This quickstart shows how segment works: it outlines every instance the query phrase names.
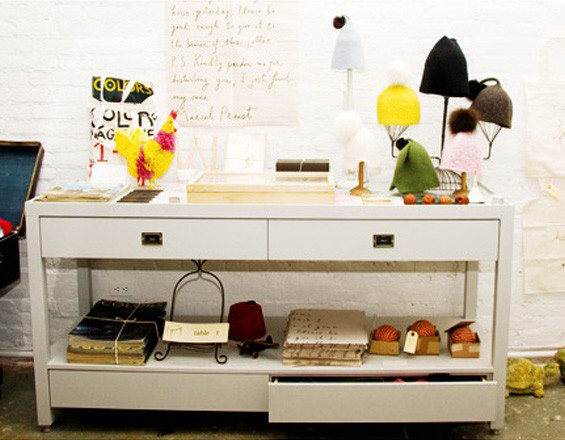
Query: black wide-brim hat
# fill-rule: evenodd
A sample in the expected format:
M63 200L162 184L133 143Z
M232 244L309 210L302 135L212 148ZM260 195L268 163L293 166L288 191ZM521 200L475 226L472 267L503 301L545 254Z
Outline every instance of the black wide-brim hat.
M445 36L437 42L428 55L425 65L420 88L420 92L428 94L434 94L449 97L464 97L468 95L469 91L469 83L466 58L456 40Z

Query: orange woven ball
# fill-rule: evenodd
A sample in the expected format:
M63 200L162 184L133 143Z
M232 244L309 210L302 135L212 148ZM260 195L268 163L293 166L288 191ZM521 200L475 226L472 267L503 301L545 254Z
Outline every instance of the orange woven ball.
M442 205L450 205L452 202L452 200L450 196L446 195L443 195L439 197L439 204Z
M426 320L419 320L414 322L410 328L410 330L416 331L420 337L427 337L434 336L437 332L436 327L430 322Z
M404 196L404 204L407 205L413 205L417 204L417 197L413 194L412 195L411 193Z
M400 332L391 325L383 325L374 330L373 339L377 341L390 342L398 341L400 337Z
M472 343L476 342L476 336L474 332L468 327L460 327L451 332L450 337L452 343Z
M430 194L426 194L422 199L422 204L425 205L431 205L435 204L436 200L434 196Z

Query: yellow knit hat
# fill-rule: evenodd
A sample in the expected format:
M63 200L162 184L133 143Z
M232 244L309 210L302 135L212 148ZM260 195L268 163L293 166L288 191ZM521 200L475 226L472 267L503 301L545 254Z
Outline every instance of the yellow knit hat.
M378 96L377 109L378 122L385 126L408 126L418 124L420 120L420 105L416 93L409 87L395 84L388 87Z

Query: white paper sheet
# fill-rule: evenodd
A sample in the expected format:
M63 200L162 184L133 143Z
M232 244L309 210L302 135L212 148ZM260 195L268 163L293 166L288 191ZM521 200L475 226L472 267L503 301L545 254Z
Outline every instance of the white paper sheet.
M553 38L547 40L542 51L542 71L540 77L525 81L525 86L527 110L526 172L529 177L540 178L565 178L565 99L565 82L564 78L565 70L565 38Z
M527 175L534 178L557 177L565 178L565 81L559 81L548 78L540 78L540 79L526 83L527 115L526 170Z
M170 0L168 4L169 28L169 53L168 66L169 100L172 107L179 111L178 121L181 125L196 126L296 125L298 121L298 105L299 87L298 76L299 54L298 1L293 0Z
M525 294L554 293L565 293L565 99L565 81L563 77L565 66L565 38L547 40L542 55L543 61L542 76L526 83L527 115L526 172L528 176L538 179L540 194L538 198L530 202L524 207L523 216Z
M248 172L255 171L263 171L265 159L266 139L265 135L255 135L236 133L231 133L228 138L225 155L225 160L224 171L244 171Z
M368 337L365 325L365 312L358 310L329 310L307 309L298 309L292 311L289 316L285 343L285 347L295 344L308 345L317 345L332 344L336 346L343 345L360 345L365 346L368 342Z
M525 293L529 294L550 293L565 293L565 179L549 179L540 181L541 193L539 198L528 203L523 210L524 259L525 283Z

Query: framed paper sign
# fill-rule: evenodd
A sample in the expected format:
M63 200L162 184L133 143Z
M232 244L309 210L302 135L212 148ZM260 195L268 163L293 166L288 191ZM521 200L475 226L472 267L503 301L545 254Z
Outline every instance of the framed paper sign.
M171 0L167 3L169 22L168 81L170 106L179 111L177 120L181 125L195 126L295 125L298 121L298 106L299 84L298 72L300 48L298 38L299 33L298 0Z

